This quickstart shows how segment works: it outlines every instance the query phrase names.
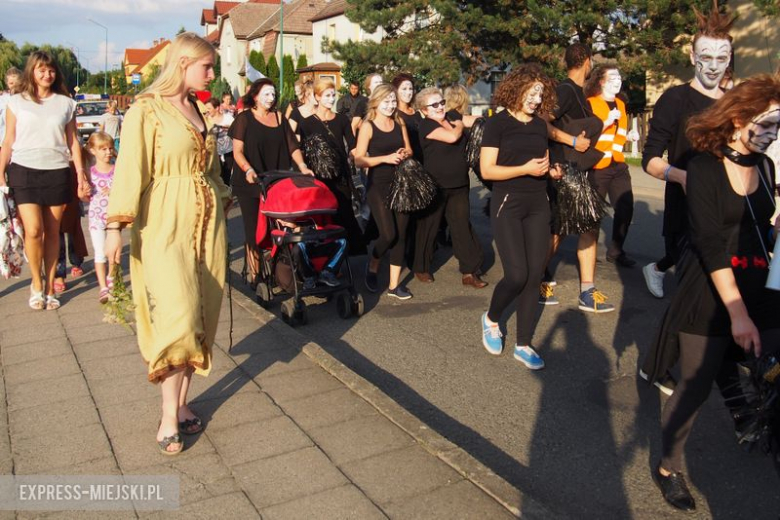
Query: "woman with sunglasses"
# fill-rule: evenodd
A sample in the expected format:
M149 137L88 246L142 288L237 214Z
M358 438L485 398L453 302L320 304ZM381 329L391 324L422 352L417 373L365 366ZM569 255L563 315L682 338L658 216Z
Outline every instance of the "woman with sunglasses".
M469 219L469 179L465 153L466 140L464 136L464 123L458 118L446 119L445 101L439 88L425 88L417 96L419 110L426 116L420 125L420 137L425 159L426 169L441 187L440 194L425 211L417 223L415 251L413 269L417 278L425 282L425 276L433 278L430 273L437 233L443 216L451 230L454 254L458 261L463 285L482 289L488 284L478 276L483 260L482 248L472 229Z

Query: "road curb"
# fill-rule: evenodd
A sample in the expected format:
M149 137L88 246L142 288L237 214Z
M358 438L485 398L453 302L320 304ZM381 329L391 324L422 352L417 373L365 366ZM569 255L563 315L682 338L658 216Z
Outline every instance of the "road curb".
M535 500L526 496L464 450L445 438L402 407L378 388L332 356L319 345L311 341L302 333L281 322L276 316L261 307L240 291L232 291L233 301L260 321L273 327L289 337L298 337L303 346L302 351L314 362L341 382L354 393L371 405L379 412L417 441L419 445L448 465L487 494L515 516L530 519L540 519L563 518Z

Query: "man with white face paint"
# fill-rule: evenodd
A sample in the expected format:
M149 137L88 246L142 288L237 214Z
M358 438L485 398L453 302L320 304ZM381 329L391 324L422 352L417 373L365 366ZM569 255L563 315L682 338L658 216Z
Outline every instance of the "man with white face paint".
M649 174L665 182L663 233L665 244L665 257L644 267L643 273L649 292L659 299L664 296L664 278L666 271L675 265L687 239L687 209L685 191L687 164L694 152L685 134L686 124L689 118L705 110L724 94L719 85L730 63L732 50L732 37L728 33L736 17L719 13L717 9L713 9L708 16L695 10L699 29L694 37L690 58L695 68L695 78L689 83L672 87L663 93L655 105L642 158L643 169ZM677 362L678 353L673 351L662 356L654 350L649 352L640 371L640 376L652 382L664 393L670 396L676 384L667 371Z

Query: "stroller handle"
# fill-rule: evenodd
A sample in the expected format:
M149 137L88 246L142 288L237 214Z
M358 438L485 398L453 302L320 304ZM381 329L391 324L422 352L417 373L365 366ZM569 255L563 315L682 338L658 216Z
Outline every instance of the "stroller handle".
M291 170L272 170L262 173L259 178L261 182L261 187L264 197L268 189L276 182L283 179L306 175L303 173Z

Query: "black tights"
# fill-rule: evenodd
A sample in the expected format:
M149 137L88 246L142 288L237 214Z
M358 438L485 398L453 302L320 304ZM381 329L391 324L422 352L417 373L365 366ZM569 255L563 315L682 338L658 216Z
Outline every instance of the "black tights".
M550 210L549 203L544 191L537 193L514 193L502 194L494 192L491 199L491 219L494 239L503 268L504 277L496 284L487 317L494 322L498 322L505 309L517 298L517 345L524 346L530 345L533 332L533 327L538 307L539 284L543 274L551 237L550 230Z
M389 185L373 184L368 187L367 200L380 235L375 242L372 254L374 259L380 259L389 250L389 260L391 265L402 266L404 261L406 232L409 221L408 214L393 211L387 207L386 202Z
M706 401L709 396L713 383L719 375L724 364L734 366L727 360L730 348L734 348L733 337L709 337L683 333L679 333L681 378L672 395L664 406L662 414L662 459L661 464L664 469L674 472L681 470L684 448L699 409ZM760 332L763 351L777 350L780 339L780 328ZM739 386L729 389L729 405L733 408L735 404L730 398L740 394ZM721 387L721 392L727 389Z
M602 197L609 197L609 201L614 209L612 233L612 237L608 247L607 256L614 257L624 252L623 248L633 216L634 200L629 169L626 164L614 162L604 169L590 171L589 180Z

